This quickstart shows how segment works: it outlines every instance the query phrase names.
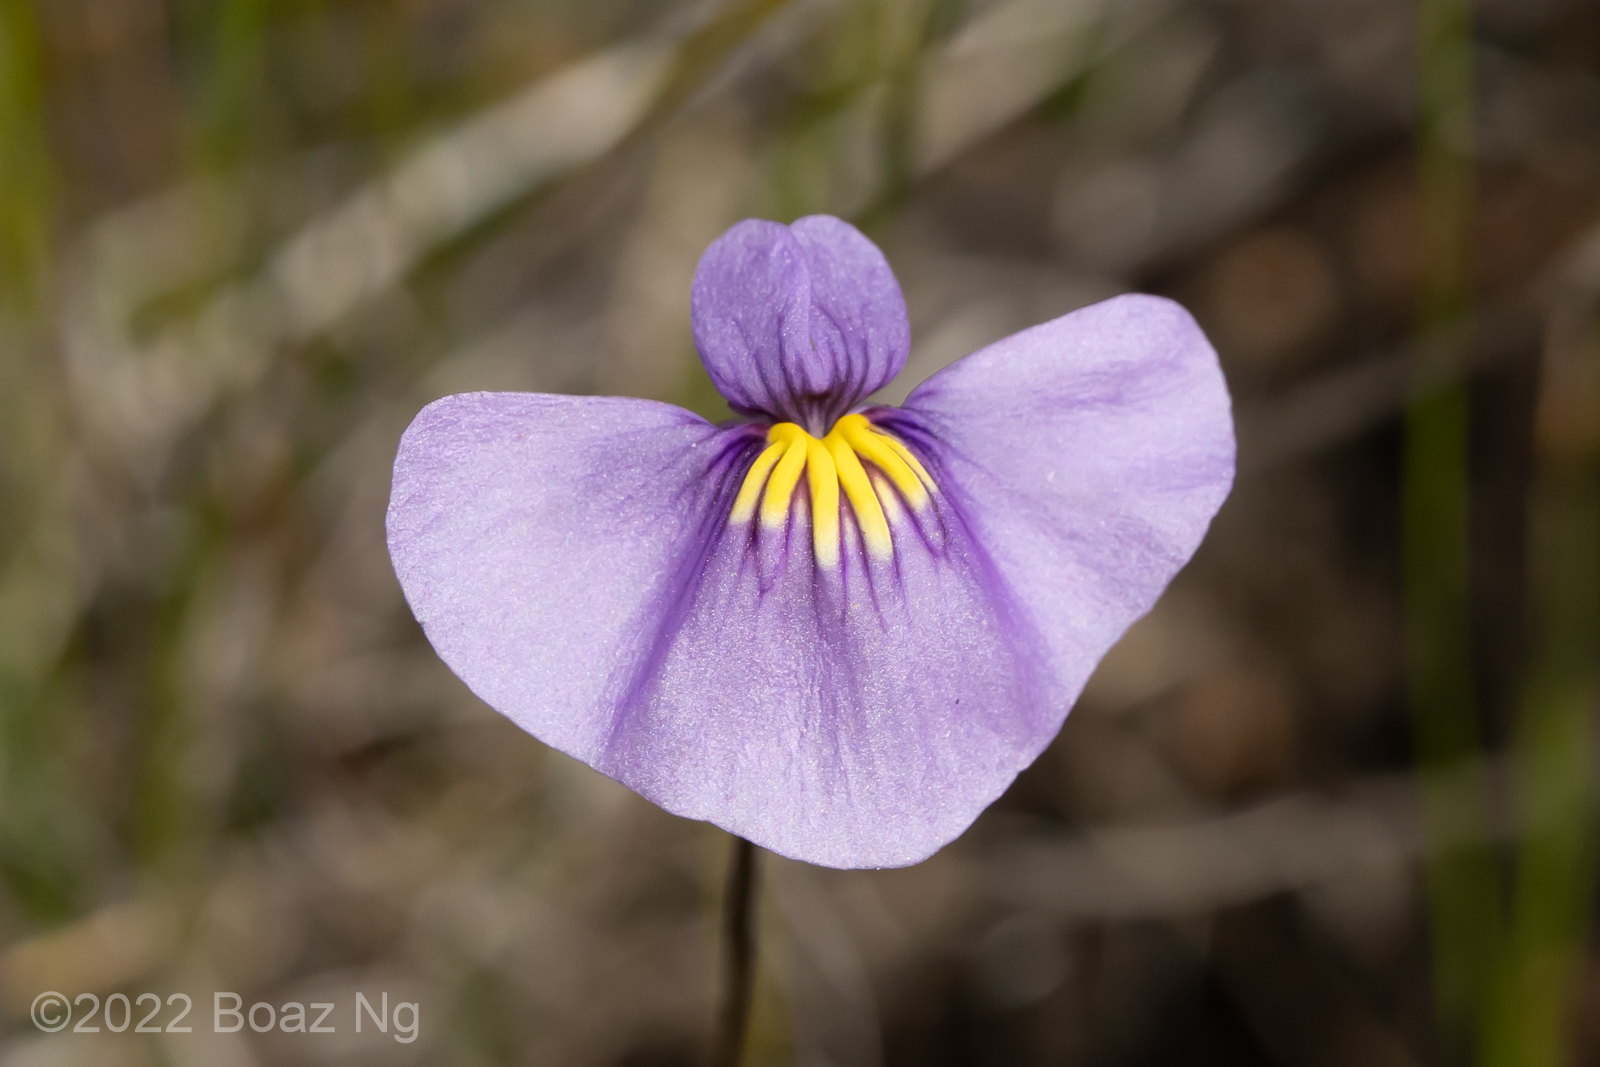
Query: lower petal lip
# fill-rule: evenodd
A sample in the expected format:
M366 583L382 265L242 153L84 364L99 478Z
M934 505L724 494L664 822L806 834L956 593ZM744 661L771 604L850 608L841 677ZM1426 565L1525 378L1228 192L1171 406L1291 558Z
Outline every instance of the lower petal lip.
M938 556L920 539L909 540L890 568L875 567L856 542L843 538L838 566L817 567L805 522L808 496L800 495L799 535L783 538L767 553L742 527L728 523L711 539L692 588L662 614L677 612L658 661L630 693L599 767L672 812L711 821L783 855L834 866L897 866L919 861L960 833L1054 735L1066 706L1025 650L1039 647L974 543L958 535Z
M762 444L747 427L720 431L660 405L598 399L480 394L449 399L424 410L402 443L389 519L391 552L405 592L431 641L474 691L530 731L681 815L710 820L784 855L842 867L916 863L962 831L1054 731L1037 678L1014 651L1028 641L1010 630L972 544L962 541L937 559L920 540L910 541L889 570L871 568L857 541L844 539L832 580L815 566L810 536L788 538L765 571L737 526L724 520ZM809 519L810 497L802 493L796 519Z

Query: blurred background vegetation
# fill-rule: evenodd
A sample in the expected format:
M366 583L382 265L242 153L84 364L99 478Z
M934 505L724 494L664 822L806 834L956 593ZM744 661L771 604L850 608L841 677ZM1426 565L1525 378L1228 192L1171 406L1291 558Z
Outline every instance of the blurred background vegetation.
M531 739L474 700L432 655L403 604L382 544L389 467L400 431L427 400L473 388L627 393L720 413L688 338L688 284L701 249L734 220L825 211L854 219L881 243L905 286L916 347L890 401L937 368L1006 333L1128 288L1168 293L1194 310L1218 346L1237 401L1241 479L1195 563L1106 661L1055 745L965 837L919 868L843 873L769 861L752 1063L797 1065L1600 1064L1600 965L1593 950L1596 664L1600 657L1600 6L1578 0L1010 0L0 0L0 1060L9 1065L696 1064L708 1044L724 835L672 817ZM421 1036L209 1033L212 990L254 1001L417 1001ZM39 1034L27 1011L40 992L194 996L193 1034Z

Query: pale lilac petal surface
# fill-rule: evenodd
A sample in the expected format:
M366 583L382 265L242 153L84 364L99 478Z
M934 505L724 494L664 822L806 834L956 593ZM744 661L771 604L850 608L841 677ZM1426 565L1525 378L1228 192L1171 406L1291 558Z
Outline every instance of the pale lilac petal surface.
M848 548L840 571L821 575L813 563L808 524L797 521L782 544L752 549L747 528L731 526L716 540L681 622L653 673L626 707L611 749L597 766L678 815L707 819L780 854L837 867L899 866L920 861L964 831L1054 734L1062 692L1041 669L1043 649L953 514L944 514L931 544L903 526L894 561L870 566L857 548Z
M1007 588L1046 644L1051 669L1069 697L1055 714L1063 717L1098 661L1129 625L1149 610L1173 576L1190 558L1232 485L1235 451L1230 399L1213 350L1189 314L1171 300L1130 294L1094 305L996 342L948 367L918 387L887 421L922 449L946 493L954 498Z
M953 512L928 514L928 538L907 518L893 564L873 564L852 544L837 569L822 576L815 565L805 501L776 541L725 520L732 492L762 438L743 429L717 430L687 412L643 401L508 394L470 394L443 399L423 410L401 443L389 515L389 548L409 603L441 657L479 696L530 732L681 815L709 820L781 854L834 866L891 866L919 861L956 836L998 795L1054 731L1053 712L1063 694L1039 668L1043 649Z
M631 686L663 621L658 608L665 593L682 585L715 518L720 482L715 475L725 436L697 416L668 405L639 400L477 392L448 397L427 406L407 430L397 457L388 518L388 543L396 572L413 612L441 657L482 699L546 742L592 764L609 742L614 710Z
M882 253L853 226L829 216L810 216L789 227L757 219L738 223L708 248L697 269L692 292L692 319L696 344L713 382L736 410L800 423L820 433L866 394L888 382L903 365L909 346L909 328L902 294Z

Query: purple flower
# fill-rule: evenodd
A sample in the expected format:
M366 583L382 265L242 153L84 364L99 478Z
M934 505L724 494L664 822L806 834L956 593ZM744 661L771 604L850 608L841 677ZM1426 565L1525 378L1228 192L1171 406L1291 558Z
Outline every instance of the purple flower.
M1167 299L1123 295L1018 333L972 354L922 383L901 408L859 406L904 366L910 337L902 294L881 252L850 224L816 215L787 226L750 219L735 226L706 251L693 281L694 340L716 386L746 421L719 427L675 406L635 399L484 392L445 397L421 411L400 443L388 516L388 546L405 595L437 652L474 692L529 732L682 816L708 820L780 854L836 867L901 866L922 860L965 830L1054 737L1098 660L1191 556L1231 485L1235 459L1229 397L1213 351L1189 315Z

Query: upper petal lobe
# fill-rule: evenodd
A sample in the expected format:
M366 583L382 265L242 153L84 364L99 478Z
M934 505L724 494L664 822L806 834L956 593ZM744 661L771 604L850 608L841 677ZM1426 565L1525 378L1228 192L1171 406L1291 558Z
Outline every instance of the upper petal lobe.
M692 318L696 345L713 382L736 410L799 423L819 434L861 398L889 381L904 364L909 345L909 328L902 294L882 253L853 226L830 216L809 216L789 226L757 219L738 223L708 248L697 269L692 292Z

